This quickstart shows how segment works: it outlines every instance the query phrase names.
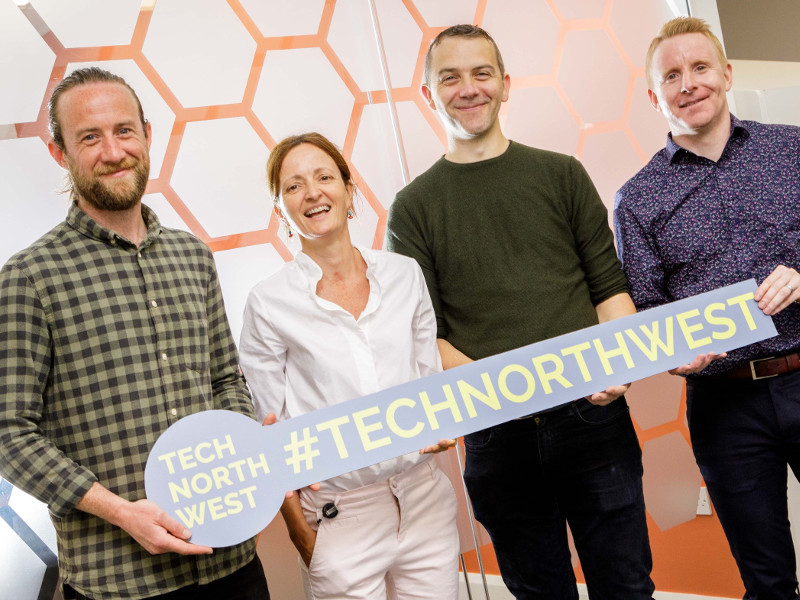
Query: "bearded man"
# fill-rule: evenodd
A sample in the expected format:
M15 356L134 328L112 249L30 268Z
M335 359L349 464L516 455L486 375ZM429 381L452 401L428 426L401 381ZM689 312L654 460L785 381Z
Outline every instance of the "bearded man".
M145 497L144 469L149 450L160 434L180 418L206 409L231 409L253 417L251 398L238 369L238 358L228 325L211 250L194 236L162 227L154 213L141 202L148 179L151 130L135 92L119 77L96 67L74 71L55 88L48 107L52 137L48 145L53 158L69 172L72 202L66 221L9 260L0 274L0 473L15 485L47 504L58 536L58 553L65 600L91 598L188 598L268 600L270 592L252 540L216 551L187 541L192 533Z

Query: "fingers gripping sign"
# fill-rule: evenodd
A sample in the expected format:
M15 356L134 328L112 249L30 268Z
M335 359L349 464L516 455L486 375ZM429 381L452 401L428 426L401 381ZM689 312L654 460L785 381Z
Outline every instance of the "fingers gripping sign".
M136 541L152 554L171 552L182 554L209 554L213 551L210 547L193 544L185 541L192 534L185 526L169 515L156 504L148 500L140 500L132 503L128 523L122 526Z
M797 270L779 264L773 271L761 284L755 293L755 299L758 303L759 308L767 315L774 315L780 312L793 303L800 299L800 274Z

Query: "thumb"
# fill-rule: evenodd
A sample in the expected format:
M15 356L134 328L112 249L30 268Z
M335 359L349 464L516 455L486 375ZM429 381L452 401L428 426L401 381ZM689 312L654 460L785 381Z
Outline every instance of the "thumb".
M158 523L168 531L172 535L181 539L186 540L191 537L191 531L175 519L170 516L165 512L162 511L158 519Z

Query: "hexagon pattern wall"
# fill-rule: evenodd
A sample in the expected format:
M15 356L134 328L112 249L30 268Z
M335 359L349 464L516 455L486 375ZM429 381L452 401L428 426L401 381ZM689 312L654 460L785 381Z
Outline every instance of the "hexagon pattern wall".
M337 142L351 163L362 198L353 226L356 242L382 247L388 206L404 184L368 0L207 0L131 1L75 0L32 0L22 7L0 0L0 79L4 87L0 100L0 252L2 262L63 218L68 200L55 194L64 177L47 154L46 98L59 79L81 65L98 64L125 77L138 92L153 129L152 170L146 199L169 225L193 231L217 252L223 288L237 339L246 292L297 251L281 234L265 192L264 164L270 148L285 135L315 129ZM575 155L582 159L609 208L615 190L664 144L665 121L646 104L643 62L647 44L662 22L673 16L664 0L374 0L410 177L418 175L445 151L445 134L419 93L425 52L431 39L448 24L467 21L484 25L496 38L512 78L511 100L500 111L506 135L519 141ZM687 499L701 484L691 454L683 414L680 381L635 386L630 400L644 452L648 507L658 529L667 529L694 518Z

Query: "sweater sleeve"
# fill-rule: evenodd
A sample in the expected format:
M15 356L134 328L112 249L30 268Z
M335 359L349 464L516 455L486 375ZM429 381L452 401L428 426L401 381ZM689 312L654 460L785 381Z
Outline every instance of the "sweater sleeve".
M437 338L447 339L448 332L442 311L433 253L426 239L419 220L412 217L406 205L407 201L400 192L389 209L386 234L386 250L408 256L416 260L422 270L436 318L437 332Z
M578 160L570 158L570 174L572 197L572 208L570 218L577 251L579 255L592 301L595 306L615 295L628 292L627 282L615 250L613 236L608 221L608 212L588 174Z

